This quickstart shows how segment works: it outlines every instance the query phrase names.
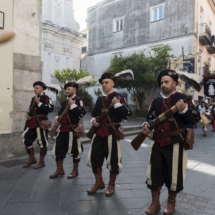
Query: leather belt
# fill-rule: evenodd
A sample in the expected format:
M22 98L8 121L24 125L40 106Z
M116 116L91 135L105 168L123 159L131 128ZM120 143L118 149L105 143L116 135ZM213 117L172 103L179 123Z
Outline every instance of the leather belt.
M178 130L167 132L163 131L165 132L159 131L154 130L156 131L154 132L162 136L176 136L180 133L179 132L181 133L185 131L186 129L187 128L182 128L181 130L180 128L178 132Z
M74 128L78 126L78 124L72 124L70 125L63 125L60 127L65 128Z
M47 117L47 115L35 115L37 114L33 115L33 117Z
M107 123L103 124L100 124L101 127L105 128L106 127L115 126L119 124L120 123Z

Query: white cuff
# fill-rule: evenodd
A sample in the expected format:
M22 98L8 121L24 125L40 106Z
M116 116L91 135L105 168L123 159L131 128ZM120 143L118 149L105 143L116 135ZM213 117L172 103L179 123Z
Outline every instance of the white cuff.
M59 117L60 116L56 116L55 119L58 119Z
M122 104L118 102L119 103L114 104L114 107L115 109L122 106Z
M93 118L89 121L91 121L91 124L95 118Z
M142 125L142 127L147 123L149 122L144 122Z
M39 107L44 103L39 102L38 104L38 108Z
M183 111L179 111L179 114L183 114L187 112L188 108L188 104L184 109Z
M74 109L74 108L78 106L76 104L72 104L70 107L70 110Z

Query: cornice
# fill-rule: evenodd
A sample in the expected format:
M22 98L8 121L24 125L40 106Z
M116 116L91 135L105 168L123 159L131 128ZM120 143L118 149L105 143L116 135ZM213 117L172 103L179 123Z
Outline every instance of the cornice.
M85 39L85 38L82 37L80 33L67 30L69 29L67 28L61 28L54 26L52 26L48 24L42 23L42 31L47 32L53 33L63 37L69 37L71 39L78 41L82 43L84 43Z

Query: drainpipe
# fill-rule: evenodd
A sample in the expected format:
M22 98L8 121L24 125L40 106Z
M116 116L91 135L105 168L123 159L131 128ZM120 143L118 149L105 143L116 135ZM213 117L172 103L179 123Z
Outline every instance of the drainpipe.
M199 52L199 26L200 16L199 18L200 14L200 0L195 1L198 3L196 3L197 5L196 4L197 10L197 33L196 38L197 36L196 41L196 50L197 48L196 52ZM199 58L195 59L196 63L195 66L196 64L196 70L195 68L196 75L198 71L199 73L198 63L198 59ZM194 99L198 100L198 94L199 94L196 90L194 94Z

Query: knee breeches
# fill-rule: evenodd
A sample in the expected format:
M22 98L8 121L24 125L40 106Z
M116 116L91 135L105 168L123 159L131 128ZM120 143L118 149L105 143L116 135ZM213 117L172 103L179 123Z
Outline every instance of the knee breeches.
M121 154L120 144L117 140L115 136L116 135L110 135L106 137L102 137L95 135L92 140L91 146L89 151L88 154L88 166L92 167L94 173L95 172L97 168L101 168L103 164L105 157L107 160L107 167L111 172L115 174L119 174L119 172L122 168L121 159L122 159Z
M182 143L179 143L163 147L162 147L157 143L153 143L151 150L148 167L147 170L147 181L146 181L148 188L153 189L151 190L156 190L164 184L165 184L167 188L171 191L176 192L183 190L184 182L186 174L187 162L187 157L186 152Z
M48 145L48 132L47 130L43 130L38 127L39 128L31 129L27 128L23 134L22 133L23 141L24 145L25 143L26 148L28 148L32 147L34 141L37 139L37 143L39 146L41 150L45 150L46 152Z
M52 152L53 157L57 159L56 160L65 158L67 153L71 156L73 157L73 161L78 162L80 161L80 157L83 151L83 147L79 137L78 139L74 137L73 132L69 132L65 133L59 132L58 136L56 137L56 141L54 146Z

